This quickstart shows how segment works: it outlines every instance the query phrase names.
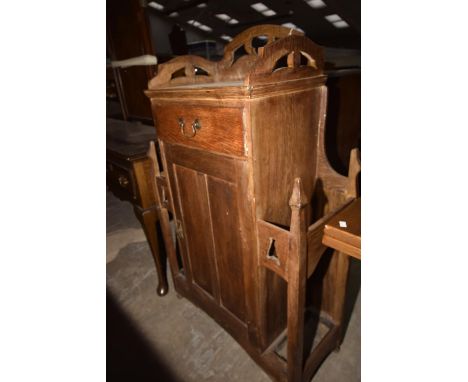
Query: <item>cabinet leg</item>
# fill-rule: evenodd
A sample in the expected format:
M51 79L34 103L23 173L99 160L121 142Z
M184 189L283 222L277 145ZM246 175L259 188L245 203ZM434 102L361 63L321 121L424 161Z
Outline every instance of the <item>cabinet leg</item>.
M150 247L155 264L158 276L159 282L157 289L157 293L159 296L163 296L167 294L168 290L168 286L166 270L165 263L162 258L159 251L159 242L157 232L157 223L158 219L157 212L155 208L141 211L135 210L136 213L139 217L141 222Z

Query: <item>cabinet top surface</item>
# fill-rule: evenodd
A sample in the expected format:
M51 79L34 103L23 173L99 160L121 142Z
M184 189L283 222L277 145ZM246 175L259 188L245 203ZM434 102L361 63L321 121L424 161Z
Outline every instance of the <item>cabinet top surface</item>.
M233 87L241 87L245 86L242 81L224 81L222 82L213 82L201 83L187 84L175 85L166 87L167 90L167 88L184 89L195 89L212 88Z

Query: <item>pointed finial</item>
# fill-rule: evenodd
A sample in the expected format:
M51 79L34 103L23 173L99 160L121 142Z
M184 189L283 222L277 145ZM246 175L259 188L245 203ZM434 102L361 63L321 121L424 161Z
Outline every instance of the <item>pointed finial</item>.
M305 194L302 184L301 178L295 178L294 183L293 189L291 197L289 201L289 206L301 209L302 208L308 204L308 200Z

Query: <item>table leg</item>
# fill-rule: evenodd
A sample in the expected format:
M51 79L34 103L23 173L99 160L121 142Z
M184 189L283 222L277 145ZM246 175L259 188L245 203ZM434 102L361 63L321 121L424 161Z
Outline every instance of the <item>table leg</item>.
M157 293L160 297L166 295L168 291L168 286L165 262L159 252L159 243L157 231L157 227L158 217L156 208L142 210L138 208L135 208L135 212L142 225L153 256L158 276L159 282L157 289Z

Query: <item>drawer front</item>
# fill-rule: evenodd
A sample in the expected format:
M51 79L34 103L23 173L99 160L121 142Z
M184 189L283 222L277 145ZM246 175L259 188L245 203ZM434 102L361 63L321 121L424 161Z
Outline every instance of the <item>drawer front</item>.
M171 143L180 144L210 151L232 155L240 156L244 156L243 121L241 108L223 107L204 107L172 105L153 105L154 116L158 137L162 140Z
M121 198L134 202L138 199L136 184L131 170L126 169L122 167L118 166L111 162L107 162L107 182L109 186L115 194Z

